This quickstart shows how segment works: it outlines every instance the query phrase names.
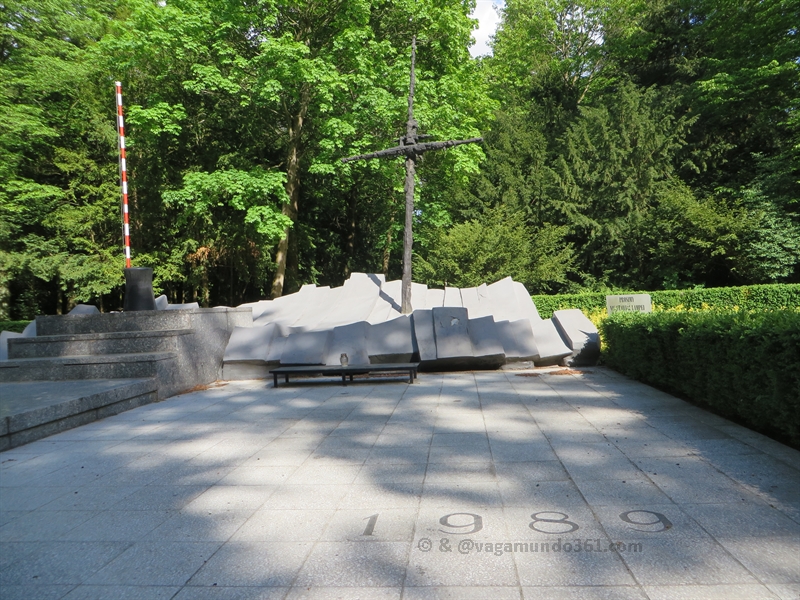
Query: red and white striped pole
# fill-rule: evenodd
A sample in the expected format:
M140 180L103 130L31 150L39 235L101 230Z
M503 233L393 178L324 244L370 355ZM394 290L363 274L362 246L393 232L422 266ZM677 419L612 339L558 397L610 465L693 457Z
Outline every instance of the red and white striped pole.
M131 265L129 214L127 179L126 156L123 112L121 82L115 82L116 92L117 118L117 125L119 137L119 147L120 175L122 195L123 234L125 261L125 267L130 269Z

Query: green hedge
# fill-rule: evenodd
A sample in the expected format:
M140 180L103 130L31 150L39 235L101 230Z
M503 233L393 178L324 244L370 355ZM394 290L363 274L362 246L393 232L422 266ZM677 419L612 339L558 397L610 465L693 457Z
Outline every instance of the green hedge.
M7 331L21 333L24 329L31 321L6 321L0 320L0 331Z
M800 307L800 284L768 284L737 287L641 292L614 292L614 294L624 294L645 293L650 294L653 304L664 309L670 309L680 306L697 309L708 307L715 309L732 309L736 307L746 310L769 310ZM542 318L550 318L555 310L577 308L590 312L605 308L605 293L587 293L583 294L543 295L531 296Z
M616 313L604 320L600 326L604 341L603 358L605 363L631 377L686 398L717 413L796 447L800 447L800 310L783 310L760 312L700 312Z

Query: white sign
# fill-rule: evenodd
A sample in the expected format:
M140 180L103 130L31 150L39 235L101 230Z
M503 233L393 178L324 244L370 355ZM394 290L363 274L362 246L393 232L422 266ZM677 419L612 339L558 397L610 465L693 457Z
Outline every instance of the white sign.
M609 315L619 311L634 312L643 312L648 313L652 312L652 306L650 294L633 294L631 295L606 295L606 302L607 310Z

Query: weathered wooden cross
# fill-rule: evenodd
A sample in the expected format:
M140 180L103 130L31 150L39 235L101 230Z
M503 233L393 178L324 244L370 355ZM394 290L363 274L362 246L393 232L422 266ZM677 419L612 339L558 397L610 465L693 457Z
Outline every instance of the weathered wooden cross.
M398 139L399 146L376 152L341 159L343 163L359 160L387 157L405 156L406 175L405 180L405 228L404 233L401 311L404 315L412 313L411 298L411 271L413 236L412 229L414 206L414 194L416 162L421 155L428 151L443 149L464 144L475 143L482 141L481 137L472 138L463 140L452 140L440 142L420 142L418 141L432 136L417 134L418 123L413 116L413 105L415 82L415 68L416 36L412 36L412 43L410 81L410 90L408 100L408 117L406 135Z

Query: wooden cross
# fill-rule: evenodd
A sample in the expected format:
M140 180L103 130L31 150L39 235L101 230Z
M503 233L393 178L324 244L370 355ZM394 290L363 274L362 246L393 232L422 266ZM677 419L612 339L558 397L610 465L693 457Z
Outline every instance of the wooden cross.
M413 237L412 229L414 206L414 193L416 162L421 155L428 151L443 149L469 143L477 143L482 141L482 136L463 140L452 140L440 142L419 142L431 136L418 134L418 124L413 115L413 105L415 82L415 70L416 36L412 36L412 43L410 81L410 90L408 100L408 117L406 135L398 139L399 146L375 152L341 159L343 163L374 158L405 156L406 175L404 188L405 192L405 223L403 253L403 263L401 309L402 314L408 314L412 313L411 300L411 270Z

